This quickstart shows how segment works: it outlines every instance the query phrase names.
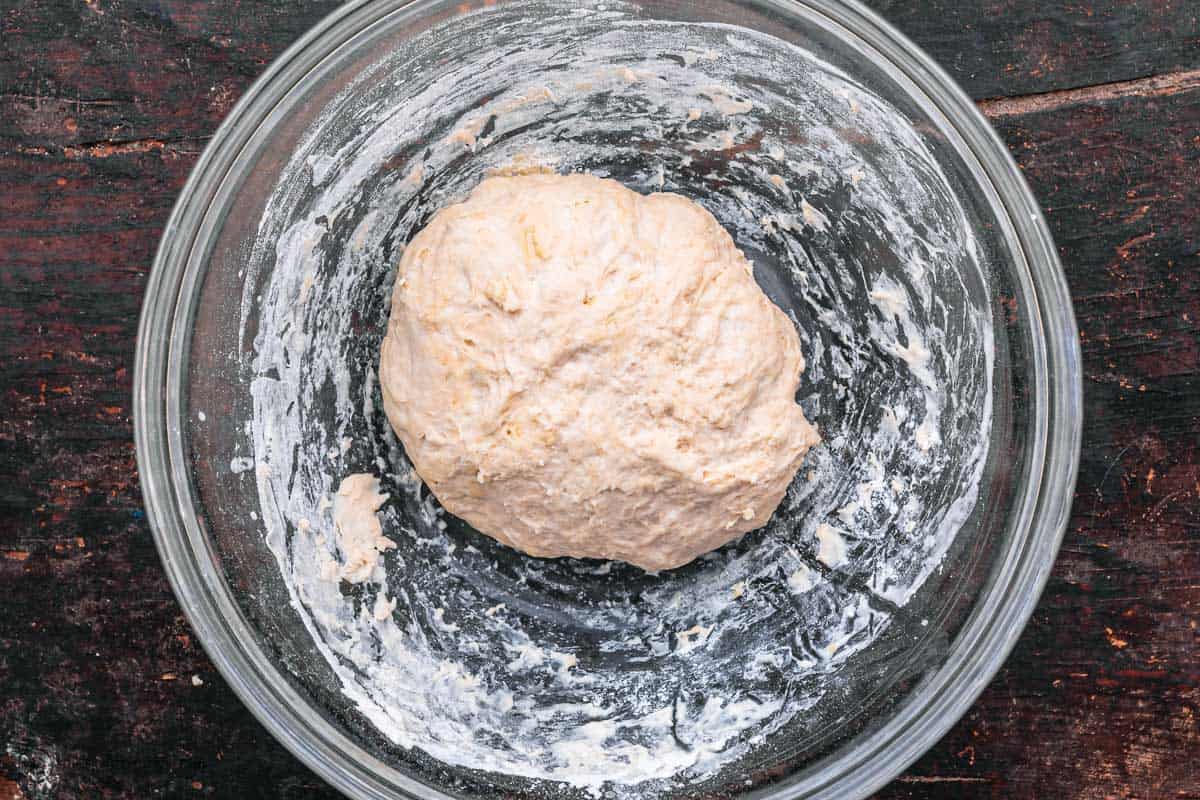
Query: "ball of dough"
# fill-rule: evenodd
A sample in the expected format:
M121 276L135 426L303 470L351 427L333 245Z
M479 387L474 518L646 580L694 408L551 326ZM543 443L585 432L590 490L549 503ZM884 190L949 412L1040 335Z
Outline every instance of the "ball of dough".
M446 509L493 538L532 555L619 559L652 571L677 567L767 522L818 434L794 400L804 363L794 325L761 291L744 256L712 214L682 196L664 193L642 196L613 181L584 175L529 175L487 178L464 202L441 210L408 246L401 261L381 356L380 376L386 413L419 474Z

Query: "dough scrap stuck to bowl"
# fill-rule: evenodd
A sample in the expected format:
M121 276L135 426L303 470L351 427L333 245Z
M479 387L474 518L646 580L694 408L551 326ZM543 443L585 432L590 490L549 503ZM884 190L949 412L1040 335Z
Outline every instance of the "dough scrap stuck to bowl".
M711 213L682 196L662 193L643 196L614 181L587 175L538 175L486 178L464 202L441 209L409 245L401 260L381 355L380 378L386 412L417 472L446 509L487 535L534 556L619 559L652 571L677 567L768 522L817 434L794 399L804 363L792 321L759 289L747 260Z

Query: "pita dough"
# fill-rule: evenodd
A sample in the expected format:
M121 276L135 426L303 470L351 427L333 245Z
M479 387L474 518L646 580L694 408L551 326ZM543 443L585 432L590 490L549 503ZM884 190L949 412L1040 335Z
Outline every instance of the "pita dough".
M379 369L386 411L416 470L446 509L493 538L532 555L621 559L651 571L676 567L767 523L817 435L794 400L804 361L794 325L760 290L744 257L711 213L673 193L642 196L613 181L585 175L527 175L485 179L465 202L442 209L414 239L402 257Z

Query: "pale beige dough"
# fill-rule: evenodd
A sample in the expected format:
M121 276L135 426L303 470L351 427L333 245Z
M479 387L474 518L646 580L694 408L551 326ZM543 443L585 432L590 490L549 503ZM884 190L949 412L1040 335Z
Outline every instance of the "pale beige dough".
M379 561L382 552L396 547L396 543L383 535L381 523L376 513L389 496L380 492L379 480L370 474L360 473L347 476L342 480L332 503L332 515L337 536L337 545L342 554L343 563L338 576L352 583L361 583L369 579Z
M462 203L442 209L412 241L401 260L379 366L385 409L416 470L446 509L493 538L532 555L621 559L651 571L677 567L767 522L818 434L794 400L804 363L794 325L758 288L746 259L713 216L687 198L671 194L639 195L616 182L585 175L527 175L488 178Z

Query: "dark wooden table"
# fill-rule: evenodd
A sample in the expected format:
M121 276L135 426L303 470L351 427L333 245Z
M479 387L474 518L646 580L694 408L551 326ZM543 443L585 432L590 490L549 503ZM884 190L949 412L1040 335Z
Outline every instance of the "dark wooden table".
M331 798L336 795L266 734L214 672L170 593L142 510L130 421L130 372L141 296L161 228L195 158L232 104L274 56L335 5L286 0L0 0L0 593L0 798ZM1039 609L1004 668L968 715L880 798L1200 798L1200 296L1200 0L874 0L873 5L947 66L1000 130L1047 212L1073 293L1084 353L1086 423L1081 473L1065 544Z

